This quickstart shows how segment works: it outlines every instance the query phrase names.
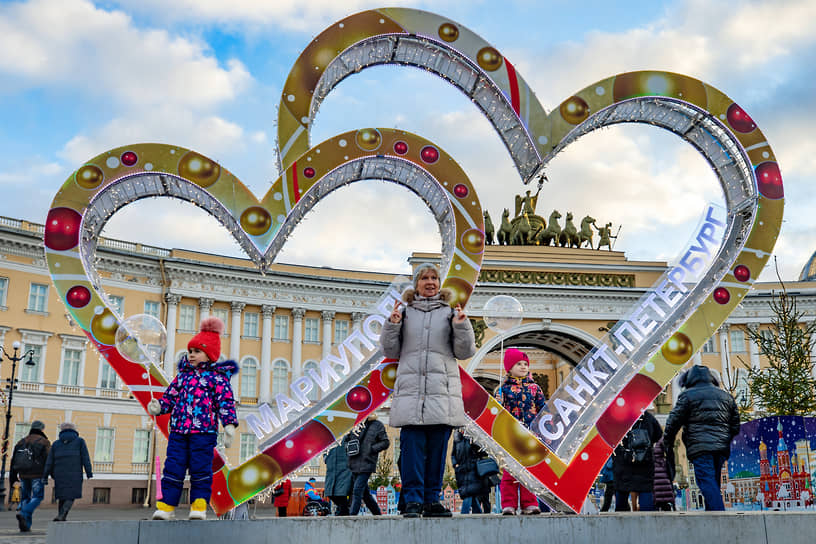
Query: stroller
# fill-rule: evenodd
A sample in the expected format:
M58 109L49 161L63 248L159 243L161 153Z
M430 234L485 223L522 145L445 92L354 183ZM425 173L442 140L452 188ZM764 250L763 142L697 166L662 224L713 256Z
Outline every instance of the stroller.
M308 500L302 512L302 516L309 517L317 517L328 516L330 513L330 506L326 503L322 501Z

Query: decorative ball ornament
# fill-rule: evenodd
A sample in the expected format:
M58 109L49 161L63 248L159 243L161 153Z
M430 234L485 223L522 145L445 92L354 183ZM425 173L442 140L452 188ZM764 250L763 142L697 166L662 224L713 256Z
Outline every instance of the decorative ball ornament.
M371 393L367 387L357 385L350 390L349 391L346 396L346 403L351 409L357 412L361 412L367 409L371 405L372 397Z
M104 180L104 175L102 170L95 165L85 165L81 167L76 171L75 178L76 183L81 187L85 189L96 189Z
M138 162L138 158L137 154L131 151L127 151L121 155L120 160L123 165L130 167L134 166Z
M230 492L236 499L247 497L255 493L268 486L269 483L282 477L283 473L277 462L269 456L263 454L259 454L252 458L242 465L230 471L227 479Z
M466 198L469 193L467 186L463 184L458 184L454 186L453 193L457 198Z
M661 348L661 352L665 359L671 363L677 365L683 365L691 358L694 353L692 342L690 338L685 334L681 332L675 332Z
M91 293L89 289L82 285L76 285L68 290L65 298L68 305L74 308L81 308L86 306L91 301Z
M462 236L462 246L464 250L471 254L480 254L484 252L485 240L485 235L483 231L473 228L475 229L470 229L464 232Z
M781 173L777 162L763 162L756 167L755 172L757 180L757 189L762 195L770 199L781 199L784 195Z
M391 363L383 367L381 371L381 381L386 388L393 390L396 382L398 365L393 363Z
M358 147L363 150L369 152L377 150L382 145L382 138L381 133L376 129L372 128L360 129L356 134L355 140Z
M445 23L439 26L438 33L439 37L446 42L453 42L457 40L459 36L459 31L456 25L449 23Z
M452 292L452 297L449 302L452 307L454 307L458 304L464 306L467 302L473 290L473 286L462 278L454 277L449 277L444 282L444 287L448 289Z
M497 416L493 424L493 437L500 442L511 456L525 467L533 466L541 462L547 455L547 451L530 431L525 428L521 422L516 419L507 411L501 411Z
M747 266L743 265L738 265L734 270L734 276L737 281L746 282L750 279L751 275L750 270Z
M488 300L485 304L484 309L484 317L487 327L496 332L501 334L521 324L523 313L523 308L520 302L516 298L506 295L497 295Z
M500 68L503 62L503 57L495 48L487 46L479 50L476 57L477 62L480 67L489 72L494 71Z
M303 175L307 178L313 178L316 174L315 169L311 167L306 167L303 171Z
M400 155L404 155L408 152L409 148L408 144L402 140L395 142L393 147L396 154Z
M90 330L93 336L100 344L113 346L116 342L116 333L119 327L116 317L108 308L104 308L102 312L96 315L91 319Z
M712 296L715 301L719 304L725 304L729 302L730 298L730 293L727 288L721 287L717 287L713 292Z
M422 148L420 152L420 157L422 161L429 164L433 164L438 160L440 155L438 149L433 146L428 145Z
M590 109L586 101L577 96L572 96L561 104L559 110L564 120L571 124L575 124L576 125L584 121L589 115Z
M753 120L740 106L734 103L728 107L726 114L726 119L731 127L738 132L743 133L750 133L758 127Z
M179 162L178 171L181 176L195 183L201 187L206 188L214 184L220 178L221 168L217 163L206 157L194 151L190 151L183 156Z
M47 248L57 251L64 251L69 250L77 246L79 242L79 235L82 216L73 209L64 207L57 207L49 210L44 228L44 243Z
M256 236L262 235L268 231L272 224L272 219L269 213L265 208L258 206L251 206L244 211L240 217L240 225L248 234Z

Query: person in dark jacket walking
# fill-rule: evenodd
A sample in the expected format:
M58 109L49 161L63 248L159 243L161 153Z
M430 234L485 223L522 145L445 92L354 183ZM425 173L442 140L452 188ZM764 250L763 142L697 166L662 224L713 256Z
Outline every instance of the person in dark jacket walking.
M696 480L705 500L705 511L724 511L724 505L720 489L720 477L723 464L730 456L730 441L740 432L740 419L736 402L731 395L717 386L717 382L706 366L694 365L679 380L681 387L685 387L668 417L664 435L664 444L667 449L672 448L678 431L683 428L682 440L686 448L686 453L694 468Z
M661 511L669 511L674 510L675 502L674 489L672 484L675 473L673 460L671 455L667 455L662 438L654 446L653 450L654 458L654 497L655 509Z
M44 497L44 489L43 472L50 448L50 442L44 432L45 425L42 421L36 420L31 424L29 434L16 444L12 454L12 461L10 472L14 473L21 486L21 495L20 510L16 515L20 532L29 532L33 519L33 513Z
M479 448L468 439L461 430L457 430L454 437L451 459L455 474L459 495L462 500L461 513L466 514L472 513L476 514L483 513L482 506L483 502L481 498L490 493L490 487L478 473L477 468L477 460L487 456L480 452Z
M60 425L59 439L52 444L45 466L42 479L46 482L49 476L55 480L55 495L58 500L58 514L53 521L64 521L75 500L82 497L83 467L88 480L93 477L91 461L85 441L79 435L74 424L70 422L65 422Z
M363 426L346 435L342 443L344 448L349 440L355 438L359 441L359 453L348 457L349 468L353 475L352 496L350 515L357 515L363 502L374 516L381 514L378 504L371 494L368 485L368 481L371 475L376 469L379 453L387 449L390 444L384 425L377 419L376 414L371 413Z
M616 511L630 511L629 500L630 496L632 500L631 511L650 511L654 509L653 494L654 467L653 456L653 444L661 438L662 430L658 421L649 411L644 411L614 451L613 469L615 486ZM643 449L638 446L641 441L647 443Z
M349 515L349 495L351 494L352 482L352 473L349 468L348 459L345 449L341 444L330 449L324 456L324 461L326 465L326 471L324 493L336 506L336 510L335 515L341 516L345 516Z

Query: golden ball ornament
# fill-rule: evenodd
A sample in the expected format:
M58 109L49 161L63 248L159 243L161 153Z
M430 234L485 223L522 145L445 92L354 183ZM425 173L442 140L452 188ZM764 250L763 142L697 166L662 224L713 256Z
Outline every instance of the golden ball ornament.
M484 252L485 235L481 230L474 228L475 229L470 229L463 233L461 241L463 249L470 254L480 254Z
M495 48L487 46L479 50L477 54L477 62L480 67L487 71L494 71L501 67L503 60L502 56Z
M246 209L240 216L240 226L249 234L255 236L262 235L268 231L272 224L272 218L268 211L262 207L258 206L253 206Z
M677 332L661 347L661 352L665 359L671 363L677 365L683 365L691 358L694 353L694 349L690 338L682 332Z
M379 131L373 128L366 128L358 131L355 138L358 147L363 150L368 152L377 150L382 145L382 137Z
M183 156L179 162L178 169L178 173L183 177L191 181L204 188L211 186L217 181L220 175L220 167L217 163L206 157L191 150Z
M385 366L381 371L381 380L384 386L390 389L394 389L395 383L396 382L398 365L394 363L392 363Z
M244 464L230 471L227 480L227 485L231 496L236 497L247 497L255 494L266 487L275 480L279 479L282 475L282 470L276 461L267 455L260 454L248 460L245 464Z
M577 96L572 96L561 104L559 110L561 115L568 123L576 125L582 122L588 117L590 110L586 101Z
M507 411L501 411L493 424L493 437L513 458L526 467L534 466L544 460L547 454L547 448L543 447L533 434L527 429Z
M438 33L439 37L446 42L453 42L457 40L459 36L459 30L454 24L450 23L445 23L439 26Z
M616 77L613 86L613 97L615 101L641 96L663 96L677 98L703 107L707 107L707 92L702 82L693 78L675 73L651 71L641 71L622 74Z
M87 164L78 169L75 174L75 180L78 185L86 189L93 189L99 186L104 180L104 175L102 169L95 165L91 164Z
M101 313L94 315L91 321L91 332L96 340L102 344L107 345L115 345L116 339L116 332L119 327L117 320L113 313L106 307Z
M453 308L458 304L465 306L473 290L473 286L463 279L456 277L449 277L443 282L443 287L450 290L452 293L452 299L448 302Z

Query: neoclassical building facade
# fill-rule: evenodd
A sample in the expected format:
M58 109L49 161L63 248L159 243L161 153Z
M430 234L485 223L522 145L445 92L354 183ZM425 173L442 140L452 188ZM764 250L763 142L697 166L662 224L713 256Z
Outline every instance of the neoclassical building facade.
M201 319L214 314L226 323L221 355L239 362L241 373L233 379L240 419L257 412L257 405L289 391L290 383L319 362L360 324L397 274L281 264L262 275L245 259L149 246L120 240L101 239L97 251L97 268L111 306L122 316L150 313L167 326L167 351L155 354L169 378ZM42 225L10 218L0 218L0 342L10 351L13 342L20 341L23 353L32 352L31 364L20 364L14 393L9 438L12 445L27 433L33 420L43 420L48 437L55 440L60 422L73 421L89 445L96 477L85 484L83 503L142 504L153 492L154 458L165 453L165 439L152 430L151 421L75 324L51 284L44 257ZM479 351L462 365L490 391L500 382L500 347L517 346L529 351L537 380L551 393L604 333L621 318L667 268L666 262L628 260L622 252L544 247L487 246L480 278L467 310L479 333ZM743 363L759 368L764 358L744 333L745 326L766 330L772 318L768 302L778 284L757 283L738 309L693 357L693 364L705 364L723 375L736 395L748 395ZM515 296L525 309L521 323L500 337L482 325L485 302L497 294ZM806 276L785 285L789 292L798 295L799 307L809 315L816 315L816 281ZM233 464L256 453L257 439L242 420L238 439L226 453ZM663 421L679 391L670 385L656 401L657 417ZM293 478L295 482L323 472L318 458ZM439 254L414 253L409 263L439 262ZM394 431L388 456L395 461L400 444ZM5 360L0 367L2 379L10 378L11 365ZM308 393L317 401L319 390ZM387 405L381 415L387 424Z

